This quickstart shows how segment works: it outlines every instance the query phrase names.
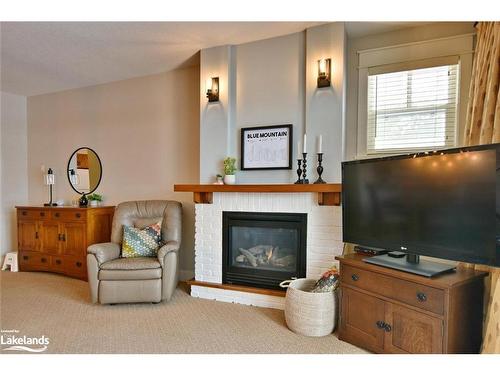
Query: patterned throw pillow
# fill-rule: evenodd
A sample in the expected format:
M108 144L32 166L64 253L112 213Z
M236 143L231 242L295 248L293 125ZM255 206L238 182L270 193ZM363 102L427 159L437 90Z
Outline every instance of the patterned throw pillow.
M161 242L161 227L162 221L147 227L141 230L141 229L128 226L124 226L122 249L122 257L128 258L135 257L150 257L157 256L157 252Z
M337 288L338 284L339 274L337 269L334 265L332 268L325 272L322 276L316 283L311 292L316 293L332 292Z

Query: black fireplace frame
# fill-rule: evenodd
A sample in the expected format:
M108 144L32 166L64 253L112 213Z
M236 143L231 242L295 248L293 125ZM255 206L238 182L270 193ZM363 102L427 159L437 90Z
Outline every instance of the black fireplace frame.
M230 211L224 211L222 217L223 223L222 227L223 233L222 281L225 284L232 284L256 287L270 289L281 289L279 283L284 280L288 280L294 278L301 278L306 276L307 233L307 213L301 213L250 212ZM252 226L264 228L292 228L298 230L298 237L299 249L303 249L297 253L296 268L294 272L281 271L259 270L257 275L255 270L232 266L229 245L231 242L231 235L230 226L239 224L245 226Z

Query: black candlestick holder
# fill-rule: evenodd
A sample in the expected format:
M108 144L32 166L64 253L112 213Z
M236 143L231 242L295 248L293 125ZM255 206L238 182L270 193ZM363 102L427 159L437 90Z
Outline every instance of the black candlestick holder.
M302 178L301 183L304 184L309 184L309 180L306 178L307 172L307 153L303 153L302 168Z
M321 177L323 172L322 161L323 158L322 157L323 153L319 153L317 154L318 158L318 164L317 168L318 178L314 183L315 184L324 184L326 183Z
M302 165L302 159L297 159L298 165L298 167L296 171L298 176L298 178L295 184L301 184L302 182L301 178L302 172L301 163Z

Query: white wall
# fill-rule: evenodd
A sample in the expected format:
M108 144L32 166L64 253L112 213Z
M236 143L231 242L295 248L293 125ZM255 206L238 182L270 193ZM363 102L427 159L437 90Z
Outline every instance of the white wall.
M192 271L194 267L194 207L191 193L173 193L173 185L177 183L197 183L199 175L199 66L195 66L164 73L57 93L28 97L28 168L29 200L31 204L42 204L47 198L47 187L42 184L41 164L53 168L57 179L54 188L54 198L69 202L76 197L68 182L65 171L69 157L77 147L87 146L95 150L101 159L103 166L103 177L97 191L104 195L105 204L115 204L129 200L158 199L171 199L181 201L184 207L183 236L180 258L182 270Z
M1 183L0 194L1 198L0 239L0 259L5 253L17 250L17 231L16 214L14 206L28 203L27 147L26 97L1 92L0 102L1 122L0 140L1 168Z

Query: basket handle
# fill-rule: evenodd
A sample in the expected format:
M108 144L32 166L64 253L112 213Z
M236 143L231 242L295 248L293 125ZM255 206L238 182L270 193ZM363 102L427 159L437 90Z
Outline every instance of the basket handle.
M292 281L295 281L293 280L285 280L283 281L278 285L283 288L287 288Z

